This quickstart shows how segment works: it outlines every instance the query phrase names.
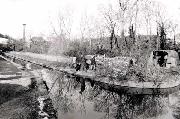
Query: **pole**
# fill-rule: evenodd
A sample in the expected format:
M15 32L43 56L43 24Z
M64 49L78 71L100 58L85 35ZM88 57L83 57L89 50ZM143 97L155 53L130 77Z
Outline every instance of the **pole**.
M26 43L25 45L26 41L25 42L26 39L25 32L26 24L23 24L23 49L25 49Z

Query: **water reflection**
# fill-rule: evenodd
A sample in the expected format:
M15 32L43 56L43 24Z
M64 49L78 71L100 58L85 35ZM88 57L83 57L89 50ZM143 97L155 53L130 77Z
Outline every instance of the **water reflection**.
M162 115L167 113L168 102L168 98L163 96L151 95L127 95L119 93L111 92L107 90L103 90L102 87L99 86L89 82L85 82L81 78L73 77L68 77L64 74L56 73L55 76L58 80L56 87L56 92L52 92L55 98L54 102L58 112L59 119L114 119L149 119L159 117ZM54 72L48 72L52 74Z
M177 92L173 94L170 95L170 104L172 111L173 117L176 119L180 119L180 91L178 92Z

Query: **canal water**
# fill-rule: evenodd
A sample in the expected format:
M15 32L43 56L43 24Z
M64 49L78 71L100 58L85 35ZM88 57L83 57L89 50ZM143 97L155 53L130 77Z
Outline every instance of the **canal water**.
M176 93L164 96L160 95L128 95L110 91L102 89L101 86L95 85L89 82L84 82L80 78L70 77L62 73L41 68L36 66L32 66L32 68L35 72L45 80L49 88L49 94L53 102L54 107L57 111L58 115L58 119L180 119L180 92L176 92ZM19 64L23 63L19 61L15 61Z
M46 81L49 88L51 97L53 101L56 110L57 110L59 119L180 119L180 93L178 92L167 96L157 95L128 95L115 92L111 92L107 90L102 89L99 85L93 85L89 82L84 82L81 79L73 77L69 77L62 73L51 71L44 69L40 71L44 80Z

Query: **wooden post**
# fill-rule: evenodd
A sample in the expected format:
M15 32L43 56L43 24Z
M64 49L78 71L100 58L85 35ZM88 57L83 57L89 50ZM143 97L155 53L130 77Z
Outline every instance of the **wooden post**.
M80 93L82 94L85 89L85 81L82 77L81 79L80 77L81 89Z

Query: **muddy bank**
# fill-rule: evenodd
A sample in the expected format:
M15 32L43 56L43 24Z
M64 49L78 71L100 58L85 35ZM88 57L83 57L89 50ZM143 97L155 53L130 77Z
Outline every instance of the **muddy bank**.
M53 107L52 105L52 101L48 95L47 96L48 92L46 88L46 87L42 81L41 78L37 77L32 77L34 78L30 78L29 85L25 87L24 85L18 85L18 81L11 81L10 85L8 82L0 83L0 119L44 119L46 116L46 119L57 119L56 112Z

